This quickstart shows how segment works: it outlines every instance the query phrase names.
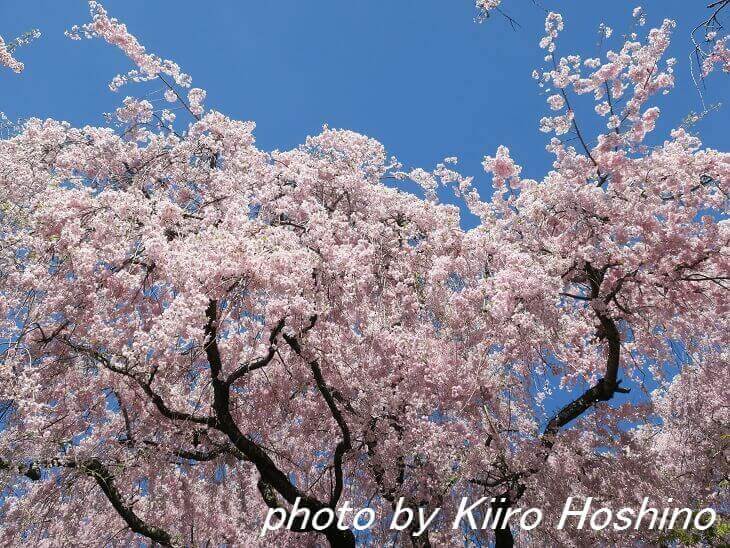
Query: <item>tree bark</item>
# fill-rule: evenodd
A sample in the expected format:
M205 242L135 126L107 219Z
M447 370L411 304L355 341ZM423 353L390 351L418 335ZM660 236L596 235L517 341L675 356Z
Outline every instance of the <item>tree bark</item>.
M354 535L351 530L340 530L335 527L330 530L325 531L325 535L329 543L332 548L356 548L356 543Z
M496 512L501 511L501 517L499 522L494 530L495 538L495 548L512 548L514 544L514 538L508 522L505 518L505 514L508 509L512 507L513 503L510 497L510 493L508 492L492 501L491 508L493 516ZM517 488L524 492L524 488L520 486ZM514 498L519 499L521 492Z
M424 531L420 536L413 536L414 528L410 527L409 526L408 530L410 537L411 543L413 548L431 548L430 539L429 541L428 531Z
M204 329L206 336L205 351L210 368L213 393L213 408L216 416L212 426L227 436L235 448L254 464L261 477L259 489L267 505L271 508L280 506L275 496L268 496L268 489L279 494L291 505L299 498L301 507L309 510L313 514L324 508L334 508L334 503L327 504L302 492L276 464L266 451L242 432L239 428L230 410L230 384L219 377L223 369L220 351L217 342L217 330L218 302L211 299L206 310L207 322ZM301 532L316 532L324 535L333 548L354 548L356 544L354 535L351 530L339 530L334 522L330 527L319 532L309 528L298 529ZM273 332L278 333L284 325L280 323ZM273 344L276 334L269 337Z
M505 524L504 523L503 527L495 529L495 548L512 548L514 545L513 535L512 534L509 525Z

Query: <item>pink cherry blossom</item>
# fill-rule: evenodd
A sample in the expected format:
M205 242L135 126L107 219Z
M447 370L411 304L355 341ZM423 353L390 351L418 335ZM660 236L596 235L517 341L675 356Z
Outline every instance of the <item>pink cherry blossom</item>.
M728 44L730 41L730 36L726 36L721 39L716 39L712 50L708 56L702 61L702 71L704 76L707 76L718 64L724 72L730 72L730 49L728 49Z
M33 117L0 142L0 418L0 473L5 483L0 532L1 545L319 546L392 545L434 546L489 545L579 546L656 545L667 542L663 531L536 528L528 533L506 525L467 532L449 527L462 497L501 497L503 507L540 507L548 520L559 514L568 496L593 496L609 507L636 506L645 495L658 505L727 508L727 463L730 230L727 217L730 154L706 146L682 127L649 142L661 114L653 97L673 88L673 62L663 60L675 24L668 19L642 37L630 37L598 59L557 53L563 17L550 12L545 27L546 64L533 74L551 92L540 129L548 132L552 169L542 174L520 166L503 145L482 161L490 182L459 173L453 156L431 169L404 168L379 141L349 130L326 128L290 150L265 151L255 142L255 126L203 105L207 93L191 84L176 64L153 55L97 2L91 2L92 21L71 31L116 44L137 67L112 85L157 78L166 83L165 99L188 108L185 123L145 98L126 97L109 126L83 126ZM370 507L381 518L366 532L329 525L318 532L293 519L293 527L259 535L269 509L291 510L297 499L307 511ZM441 516L418 538L411 527L398 535L387 526L401 497L408 508L441 509ZM476 227L466 230L458 206L438 200L446 191L479 219ZM578 94L594 104L583 113L573 107ZM404 178L419 184L425 197L404 190ZM583 115L610 127L590 133Z
M502 2L502 0L475 0L476 7L479 12L479 16L477 21L482 21L489 17L491 11L498 9Z
M19 62L14 58L9 50L7 45L0 35L0 65L9 68L17 73L21 73L24 67L23 63Z

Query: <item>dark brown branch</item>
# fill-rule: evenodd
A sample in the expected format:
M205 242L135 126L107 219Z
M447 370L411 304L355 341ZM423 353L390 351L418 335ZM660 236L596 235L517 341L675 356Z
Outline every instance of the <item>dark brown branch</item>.
M604 377L580 396L560 409L548 422L540 438L543 449L542 459L546 461L554 445L560 429L579 417L598 402L611 400L616 393L627 393L631 390L620 387L621 381L617 379L620 364L621 336L615 321L603 312L595 311L599 322L596 335L599 340L605 340L607 345L606 369ZM507 483L507 488L492 508L509 508L515 505L527 489L524 479L538 472L539 468L535 467L519 473L509 475L502 484ZM603 281L609 266L597 269L587 262L585 266L586 280L590 286L589 300L598 299ZM498 524L495 530L496 548L512 548L514 540L508 523L503 522ZM607 296L603 301L607 302L615 298L622 282L618 282L619 288Z
M166 547L176 546L171 535L161 528L148 524L136 514L130 505L126 505L121 494L115 484L113 476L107 467L98 459L94 458L81 461L69 459L54 458L42 461L33 461L30 465L22 464L17 467L19 473L34 481L41 480L41 468L65 467L71 469L76 469L94 479L119 516L123 519L129 528L135 533L145 536L154 542ZM0 469L10 470L13 466L0 459Z
M326 382L323 376L318 360L315 359L308 362L314 376L317 387L324 399L332 415L339 427L343 438L337 443L334 453L333 459L335 478L335 482L330 501L330 506L336 505L341 496L343 488L343 472L342 468L344 455L351 450L352 446L350 430L345 419L337 405L331 391ZM295 337L285 334L284 338L297 355L304 359L299 341ZM316 320L316 315L311 320L310 330Z
M620 334L615 321L604 313L598 312L596 314L600 322L597 332L597 338L607 341L607 350L606 369L604 377L580 396L559 410L549 421L541 437L542 445L549 449L554 445L556 435L561 428L580 416L597 402L610 400L616 392L627 394L630 390L620 387L621 381L617 379L620 362ZM594 299L599 296L606 269L597 270L588 264L586 270L591 288L590 298ZM608 300L613 299L624 279L617 283L617 289L608 296Z
M276 341L285 324L285 320L282 318L269 335L269 348L266 355L255 360L250 361L239 368L229 375L225 382L229 386L241 377L254 370L264 367L270 363L276 353Z
M227 444L209 451L187 450L178 449L173 451L174 455L183 459L193 460L199 462L206 462L214 460L224 454L234 454L242 460L246 458L230 445Z
M151 400L162 415L171 420L192 422L212 426L214 422L213 417L204 417L172 409L168 407L163 398L152 389L150 383L143 380L136 375L127 368L120 367L112 364L110 360L101 353L93 349L74 343L67 338L63 338L63 343L78 352L82 352L93 359L100 364L106 369L134 380Z
M541 437L541 441L544 446L549 449L553 447L558 432L561 428L580 416L597 402L610 400L616 392L623 393L628 393L630 390L620 387L621 381L612 381L604 377L580 396L559 410L551 419L548 423Z
M247 460L245 456L232 445L228 443L223 444L206 451L175 448L170 450L171 454L181 459L197 461L198 462L209 462L223 455L232 455L241 460ZM155 447L159 447L160 443L150 440L144 440L143 443L148 446Z
M402 453L395 458L397 473L394 486L387 486L385 468L376 460L376 451L378 443L375 434L376 418L371 417L369 427L369 438L365 442L369 458L369 464L379 491L384 499L390 503L394 511L397 505L396 495L401 489L405 480L406 463ZM428 529L419 536L414 535L420 529L414 520L406 529L411 545L415 548L430 548L431 544ZM395 417L389 417L391 426L398 434L398 439L402 440L403 429ZM419 507L418 503L407 499L404 506L415 513Z
M262 482L283 496L288 503L292 504L299 498L301 508L306 508L314 513L326 507L324 503L303 493L276 464L264 449L243 433L238 426L230 410L230 385L219 377L222 366L220 353L217 342L217 302L211 299L206 311L207 320L205 328L206 338L205 349L211 371L211 383L213 390L213 408L216 416L210 425L227 436L238 451L255 465L261 477ZM351 530L339 530L335 524L322 531L332 547L355 548L355 538Z
M280 509L284 511L285 517L288 524L289 516L289 512L279 501L275 490L261 478L257 483L257 488L267 506L272 509ZM307 522L304 521L302 515L295 515L292 521L291 527L289 529L296 532L314 532L311 521Z
M222 363L217 341L217 300L210 300L206 309L206 315L207 321L204 330L206 336L206 340L204 345L206 356L208 360L213 378L217 380L222 369Z
M160 395L153 391L149 384L143 382L135 377L131 377L138 381L139 385L148 396L162 415L170 420L190 422L198 424L203 424L209 426L213 426L215 422L214 417L204 417L175 410L169 408Z
M324 507L321 503L303 495L300 491L276 465L266 451L241 432L230 411L230 395L229 386L217 376L221 369L220 354L216 339L217 305L216 301L211 300L206 311L207 321L205 328L206 336L205 349L211 371L211 382L213 389L213 406L215 413L214 427L228 436L233 445L255 464L263 479L280 493L289 503L293 503L298 497L304 498L318 508Z
M121 495L115 485L113 476L105 466L97 459L92 459L81 464L79 468L88 475L93 477L103 492L114 508L133 532L140 534L163 546L175 546L170 534L164 530L155 526L148 524L137 515L130 506L125 505Z

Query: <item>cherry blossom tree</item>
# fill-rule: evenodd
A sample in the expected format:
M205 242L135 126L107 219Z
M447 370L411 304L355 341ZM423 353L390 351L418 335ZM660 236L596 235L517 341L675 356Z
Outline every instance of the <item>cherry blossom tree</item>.
M16 60L12 55L12 51L5 42L3 38L0 35L0 65L7 67L14 71L20 73L23 69L23 64Z
M498 9L501 3L501 0L476 0L475 4L479 14L480 19L488 18L490 16L490 12Z
M636 11L637 31L602 59L557 54L563 17L549 13L542 42L547 66L534 72L551 112L539 125L550 137L553 169L540 180L526 179L504 145L483 161L493 189L459 173L450 157L431 170L405 169L377 141L350 131L326 128L293 150L266 152L255 146L254 123L234 120L205 106L206 95L177 64L150 52L97 2L90 2L92 22L69 30L70 38L98 37L121 49L136 68L111 80L112 89L152 80L163 86L167 108L156 108L148 99L127 97L115 114L116 125L78 128L55 120L29 119L15 134L0 140L0 313L2 337L0 467L5 484L0 535L5 546L150 542L165 546L401 545L430 546L528 543L574 546L660 542L663 531L538 528L521 533L500 519L486 530L450 527L461 497L493 497L475 512L532 505L559 514L567 496L597 496L605 507L637 506L643 497L693 508L727 506L730 357L728 350L728 186L730 155L705 147L683 128L649 145L659 113L651 98L672 88L674 60L664 58L674 24L668 20L639 38L644 15ZM319 530L291 511L294 504L311 511L370 507L378 518L366 531L359 531L350 512L343 528L335 522ZM398 532L387 527L397 505L442 511L422 535L412 526ZM581 95L591 94L605 131L588 136L571 105ZM472 230L462 228L459 208L437 200L442 191L452 191L481 222ZM282 508L292 526L259 536L267 510ZM400 189L405 178L422 186L421 196Z
M18 73L22 72L24 68L24 64L13 57L14 50L21 46L27 45L32 41L40 36L40 31L34 29L25 33L9 43L5 42L2 36L0 36L0 66L4 66Z
M701 77L704 78L719 66L726 73L730 72L730 50L728 46L730 39L721 21L724 11L730 11L730 0L718 0L706 5L711 14L692 30L692 39L694 46L693 54L695 56L701 72Z

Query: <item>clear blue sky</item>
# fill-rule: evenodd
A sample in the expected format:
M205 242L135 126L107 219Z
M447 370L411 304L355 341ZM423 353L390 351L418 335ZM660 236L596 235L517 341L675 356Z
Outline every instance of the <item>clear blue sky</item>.
M544 11L529 0L504 0L504 9L523 26L516 32L499 16L475 25L473 0L368 0L357 2L338 0L220 0L205 2L186 0L109 0L103 2L111 14L123 20L150 51L178 62L208 94L207 105L236 118L257 121L257 142L266 149L294 147L325 124L356 130L378 139L407 166L429 168L446 156L459 155L462 173L480 175L482 157L503 144L508 146L528 177L540 178L550 166L550 158L544 150L547 137L537 131L538 119L546 113L546 104L531 76L532 68L541 66L544 52L536 47L543 30ZM0 0L0 33L8 40L35 26L44 33L41 39L16 54L27 66L21 77L6 70L0 71L0 109L11 118L35 116L67 120L75 124L102 124L101 112L112 111L126 94L145 93L134 84L114 94L105 86L114 75L132 68L121 52L99 40L74 42L62 35L71 25L89 21L88 8L83 0ZM661 130L676 126L689 111L701 108L689 74L690 30L705 14L705 0L539 0L545 8L564 13L566 24L559 52L595 55L598 25L603 19L619 38L631 21L631 11L638 2L649 12L647 29L667 16L678 21L671 53L679 59L677 90L658 101L663 110ZM695 127L707 145L728 151L727 105ZM707 102L719 101L728 78L719 73L708 82Z

